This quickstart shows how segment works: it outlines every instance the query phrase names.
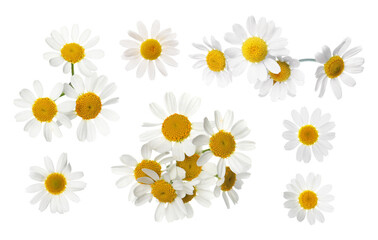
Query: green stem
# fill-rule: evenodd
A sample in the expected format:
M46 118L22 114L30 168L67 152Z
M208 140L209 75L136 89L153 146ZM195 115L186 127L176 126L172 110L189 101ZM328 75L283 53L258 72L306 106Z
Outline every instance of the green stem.
M74 65L75 64L71 63L71 71L72 77L74 74Z
M202 153L204 153L208 151L210 151L210 149L205 149L207 150L203 150Z
M309 58L305 58L303 59L299 59L299 62L316 62L316 59Z

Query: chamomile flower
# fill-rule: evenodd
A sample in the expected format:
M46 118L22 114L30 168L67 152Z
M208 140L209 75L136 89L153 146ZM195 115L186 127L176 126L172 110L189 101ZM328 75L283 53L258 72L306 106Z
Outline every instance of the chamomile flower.
M359 53L363 49L360 47L354 47L347 51L348 47L350 46L351 40L350 38L346 38L338 47L336 47L332 53L328 46L323 46L322 52L315 54L316 61L323 65L317 68L315 75L317 79L317 82L315 87L315 91L317 91L321 85L319 96L321 98L324 94L329 80L333 92L338 100L342 97L342 91L340 81L341 80L345 85L353 87L356 83L354 79L348 74L352 74L361 73L363 70L364 58L354 56Z
M202 166L206 163L213 157L219 158L217 169L218 177L222 178L225 175L227 162L233 172L238 174L247 170L251 167L251 161L250 157L244 154L239 151L253 150L255 147L255 143L251 141L237 141L247 136L250 132L245 121L241 120L233 124L234 119L234 115L232 111L227 111L223 118L219 111L215 111L215 124L218 132L214 132L212 126L207 118L204 119L204 128L207 135L200 135L193 139L193 143L197 146L209 146L209 150L204 152L197 161L197 165Z
M74 192L83 190L86 186L86 185L83 181L76 181L84 176L82 172L71 172L71 165L67 161L67 154L64 153L60 156L55 169L53 162L49 157L45 157L44 161L46 169L36 166L30 167L30 177L34 180L40 182L32 185L30 185L26 190L30 193L36 193L31 202L33 204L39 203L39 211L44 211L50 204L50 209L52 213L64 213L69 211L69 204L67 198L74 202L79 202L79 198Z
M63 73L68 73L73 72L73 67L76 63L81 73L86 76L91 76L97 69L90 59L98 59L104 57L104 51L97 49L90 49L98 43L99 37L97 36L90 39L91 30L87 29L80 34L78 25L72 25L71 36L69 33L67 27L63 27L59 32L55 30L51 32L51 37L46 38L46 42L55 52L48 52L44 54L44 58L48 60L50 64L55 67L62 65L64 62L63 69Z
M112 98L106 101L103 101L115 92L117 86L113 83L107 84L107 79L104 75L99 77L95 76L86 79L85 83L79 75L74 75L71 79L71 83L64 86L64 91L67 97L75 99L75 101L67 101L66 103L75 114L82 119L77 129L77 136L80 141L88 140L89 141L93 141L96 136L96 128L101 134L106 135L109 133L109 127L105 120L101 116L113 121L120 119L119 118L118 114L112 110L103 107L118 102L118 98Z
M335 127L335 122L330 122L331 114L326 114L322 115L320 109L316 109L311 115L310 117L307 109L304 106L299 112L294 109L291 113L294 123L290 121L286 120L283 123L288 130L283 133L283 137L288 141L284 146L286 150L292 150L299 145L296 155L296 159L299 161L303 161L306 163L310 162L312 153L318 161L323 161L324 157L328 155L328 151L332 149L332 146L329 141L335 138L335 133L330 131Z
M168 74L164 64L175 67L177 67L177 62L171 57L178 54L180 52L176 47L179 41L175 40L176 34L172 32L170 28L166 29L160 31L160 21L154 21L151 28L151 32L149 35L146 27L142 22L138 22L137 25L138 33L129 30L128 35L134 40L123 40L119 43L128 49L122 55L125 60L129 60L125 70L131 70L137 67L136 76L140 79L145 73L147 71L150 79L153 80L155 77L155 66L163 76L167 76Z
M199 108L201 100L197 97L191 98L186 94L182 95L177 106L175 95L170 92L165 94L165 100L167 112L156 103L150 103L150 109L154 115L163 121L162 123L146 123L142 126L157 128L143 133L140 137L141 141L146 142L155 150L162 153L167 152L172 150L172 154L177 161L184 161L185 155L192 156L195 152L195 147L192 142L193 132L202 129L200 124L193 123L189 119L196 113Z
M188 194L193 194L193 189L184 186L188 184L186 184L181 180L185 175L185 171L181 168L175 179L172 179L169 174L165 174L161 177L154 171L149 169L143 168L142 171L149 176L140 178L136 181L143 183L138 185L134 190L134 193L136 197L135 204L138 206L152 200L154 197L159 203L155 213L155 221L161 221L165 216L168 222L184 218L187 214L187 212L182 199L184 197Z
M328 203L334 200L333 196L329 194L332 189L332 185L325 185L320 188L321 182L321 176L310 173L305 180L303 176L299 174L296 175L296 178L292 179L290 184L287 184L288 191L284 193L284 197L287 201L284 203L284 207L290 209L288 215L291 219L292 218L296 217L298 221L302 222L306 216L309 223L312 225L314 224L316 220L323 223L325 220L323 213L321 211L329 212L333 211L333 207Z
M217 80L218 86L223 87L227 86L232 80L232 75L230 69L228 65L228 57L223 51L220 43L212 35L210 44L205 37L203 40L204 44L199 44L193 43L194 47L205 52L205 54L197 54L191 55L192 58L198 60L193 66L193 68L199 68L204 67L202 77L206 84L210 85L215 77Z
M247 32L245 30L240 24L233 24L233 33L226 33L225 40L230 43L239 47L237 47L226 49L225 52L230 58L230 64L232 72L236 76L241 74L248 68L247 77L250 83L254 84L258 81L266 81L267 79L268 71L277 74L281 71L279 64L275 61L275 57L289 55L288 51L285 47L287 44L287 40L280 37L281 33L281 29L275 26L274 22L267 22L265 18L260 18L257 24L254 17L250 16L247 20L246 26Z
M268 74L268 80L264 82L259 81L258 85L260 85L260 91L259 95L263 97L270 93L272 101L277 101L278 99L283 100L286 98L286 95L293 97L296 95L296 86L302 86L304 83L304 76L303 72L298 69L300 62L297 60L287 56L288 57L278 57L276 62L278 63L281 69L280 73L276 74L269 71Z
M222 196L226 205L229 210L230 206L229 199L230 198L234 205L238 203L239 197L237 193L234 189L241 189L241 188L243 184L243 179L249 178L250 174L251 173L243 172L237 174L232 171L230 167L226 166L228 167L225 167L225 175L217 181L217 182L216 186L214 190L214 194L217 198L218 197L220 196L220 192L222 192Z
M57 137L62 137L58 122L69 128L71 127L71 121L64 113L67 109L67 104L57 104L56 101L59 98L63 91L63 84L61 83L56 84L48 97L44 97L44 90L40 81L36 80L33 85L36 95L28 89L24 89L20 91L21 99L15 99L14 104L19 107L26 109L15 115L16 121L28 121L23 129L28 132L31 137L36 137L40 132L43 126L43 134L46 140L47 141L51 141L53 132Z

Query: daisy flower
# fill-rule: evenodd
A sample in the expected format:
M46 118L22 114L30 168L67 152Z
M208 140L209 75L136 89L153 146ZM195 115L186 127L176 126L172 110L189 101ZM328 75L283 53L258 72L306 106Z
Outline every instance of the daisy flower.
M65 103L57 105L55 101L59 98L63 91L63 84L61 83L56 84L48 97L44 97L44 90L40 81L36 80L33 85L36 95L28 89L24 89L20 91L21 99L15 99L14 104L19 107L26 109L15 115L16 121L28 121L23 129L28 132L30 136L35 137L40 133L42 126L43 128L43 133L46 141L51 141L53 132L58 138L62 136L59 126L61 124L69 128L71 127L71 120L63 112L67 110L67 105Z
M71 165L67 161L67 154L62 152L55 169L53 162L49 157L45 157L44 161L46 169L36 166L30 167L30 177L34 180L40 182L32 185L30 185L26 190L30 193L36 193L31 202L33 205L39 202L39 210L44 211L50 204L50 209L52 213L64 213L69 211L69 206L67 198L74 202L79 202L79 197L73 192L82 190L87 186L83 181L76 181L84 176L82 172L71 172Z
M186 208L184 205L182 198L189 194L193 194L193 189L187 191L185 190L189 188L184 186L187 185L181 180L185 176L185 172L183 169L179 169L179 175L174 179L171 178L169 174L164 174L161 178L155 171L148 169L143 168L142 171L149 176L137 179L138 182L144 183L145 184L140 184L134 189L134 193L137 198L136 199L135 204L138 206L150 201L154 198L159 202L158 206L155 213L155 221L161 221L165 216L168 222L184 218L187 214Z
M175 95L170 92L165 94L165 100L167 112L156 103L150 103L150 109L153 114L163 121L162 123L144 123L144 127L159 127L144 133L139 137L143 142L147 141L153 149L161 153L171 151L172 149L172 154L176 159L178 161L184 161L185 155L192 156L195 152L195 147L192 142L192 137L193 131L202 129L200 124L193 123L189 119L196 113L199 108L201 100L197 97L191 98L186 94L182 95L177 106Z
M348 74L352 74L361 73L363 70L364 58L354 56L359 53L363 49L360 47L354 47L347 51L348 47L350 46L351 40L350 38L346 38L338 47L336 47L332 53L328 46L323 46L322 52L315 54L316 61L323 65L318 67L315 74L317 79L317 82L315 88L315 92L321 87L319 97L323 96L325 92L328 80L337 99L340 99L342 96L342 91L340 81L341 80L345 85L353 87L356 83L354 79Z
M211 84L214 78L218 79L217 80L218 86L223 87L227 86L232 80L232 75L228 63L228 57L223 51L220 43L212 35L211 39L211 43L208 42L206 38L203 38L204 45L200 44L193 43L194 47L205 52L205 54L197 54L191 55L192 58L198 60L193 66L194 69L204 67L202 76L207 85Z
M80 71L83 75L87 76L91 76L97 69L90 59L98 59L104 57L104 51L97 49L90 49L97 44L99 40L98 36L89 39L91 34L91 30L87 29L80 34L78 25L72 25L71 36L69 34L67 27L61 28L60 32L55 30L51 32L51 37L46 38L46 42L54 51L45 53L44 58L49 61L50 65L56 67L62 65L64 62L63 69L63 73L70 73L74 74L73 65L77 64Z
M302 86L304 83L304 76L303 72L298 69L300 62L297 60L287 56L288 57L278 57L277 63L279 64L281 70L279 74L275 74L269 71L268 74L268 80L264 82L259 81L258 85L260 85L260 91L259 95L263 97L270 93L271 99L276 102L279 99L284 100L286 97L286 95L293 97L296 95L296 86Z
M289 54L287 49L285 47L287 44L287 40L280 37L281 33L281 29L276 27L275 26L274 22L267 22L265 18L260 18L257 24L254 17L250 16L247 20L246 25L247 31L239 24L233 24L233 33L230 32L225 34L225 40L230 43L239 47L226 49L225 53L231 58L230 63L232 71L235 76L242 74L248 66L248 70L247 77L250 83L254 84L258 81L266 81L267 79L268 71L276 74L280 73L280 66L274 59L278 56L284 56Z
M221 178L225 176L227 162L233 172L240 173L249 169L251 165L251 159L246 155L239 151L251 150L255 148L255 143L251 141L237 141L247 136L250 132L245 121L241 120L233 124L234 116L233 111L227 111L223 118L219 111L215 111L215 124L218 132L214 132L212 126L207 118L204 119L204 128L207 135L200 135L193 139L193 143L197 146L209 146L209 149L201 155L197 162L198 166L202 166L210 160L214 156L219 158L217 169L218 177Z
M228 166L225 169L225 173L224 177L220 178L217 182L216 186L214 190L214 195L217 197L221 196L220 195L221 190L222 192L222 196L226 205L229 210L230 206L229 199L230 198L234 205L238 203L239 197L237 193L234 189L241 189L241 188L243 184L243 179L249 178L250 174L251 173L243 172L238 174L234 173Z
M288 215L291 218L297 217L297 221L303 221L306 216L309 223L312 225L314 224L316 220L323 223L325 220L323 213L321 211L329 212L333 211L333 207L328 203L334 200L333 196L329 194L332 188L331 184L320 187L321 181L321 176L310 173L305 180L303 176L299 174L296 175L296 178L292 179L290 184L287 184L288 191L284 193L284 197L287 201L284 203L284 207L290 209Z
M75 101L67 101L66 104L70 106L71 113L75 113L75 116L79 116L82 120L79 125L77 131L77 136L80 141L88 140L89 141L93 141L96 136L96 128L101 134L106 135L109 133L109 127L105 120L101 116L105 117L109 120L115 121L119 119L118 113L104 107L118 102L118 98L112 98L104 102L104 100L114 93L116 89L116 85L113 83L107 84L107 79L104 75L99 77L95 76L86 79L85 83L79 75L75 75L71 77L71 83L64 86L64 91L67 97L75 99Z
M328 142L335 138L335 132L330 132L335 126L335 122L330 122L331 114L326 114L322 115L320 109L315 110L310 117L307 109L304 106L299 112L295 110L291 112L294 123L290 121L286 120L283 123L287 130L283 133L283 137L288 141L284 146L286 150L292 150L298 146L296 157L298 161L303 161L306 163L310 162L312 153L318 161L323 161L324 156L328 156L328 151L332 149L332 145Z
M167 76L168 74L164 64L175 67L177 67L177 62L171 57L178 54L180 52L176 47L178 44L175 33L172 33L170 28L166 29L160 31L160 21L154 21L151 28L151 32L149 36L146 26L142 22L138 22L137 25L138 33L129 30L128 35L134 40L121 40L120 44L127 49L122 55L125 60L129 60L125 70L131 70L137 67L136 74L137 78L141 78L147 70L150 79L153 80L155 77L155 65L162 75Z

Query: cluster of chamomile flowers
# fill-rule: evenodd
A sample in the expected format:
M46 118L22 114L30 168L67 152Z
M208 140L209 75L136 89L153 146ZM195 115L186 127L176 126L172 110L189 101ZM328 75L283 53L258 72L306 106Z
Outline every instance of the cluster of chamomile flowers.
M144 144L141 149L141 157L135 158L129 154L119 157L123 165L111 167L113 172L122 176L115 184L120 188L126 187L131 184L129 199L138 206L154 200L158 203L155 213L155 220L160 221L165 217L167 221L171 221L193 216L192 200L208 208L213 198L221 195L228 209L231 202L236 204L239 199L236 189L241 189L244 180L250 176L251 158L242 152L252 150L256 147L254 142L247 140L242 140L251 132L244 120L234 121L234 115L233 111L226 111L223 116L219 111L214 111L214 119L210 122L207 117L201 122L193 122L193 116L200 107L200 99L196 97L191 97L187 94L183 94L178 101L173 93L165 93L165 109L156 103L150 103L150 111L159 119L159 123L144 123L143 126L151 129L140 135L141 140Z

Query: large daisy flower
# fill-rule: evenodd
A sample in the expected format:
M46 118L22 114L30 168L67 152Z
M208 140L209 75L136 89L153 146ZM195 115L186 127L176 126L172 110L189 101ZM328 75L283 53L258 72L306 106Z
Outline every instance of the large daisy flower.
M134 189L134 193L136 197L135 204L138 206L150 201L154 198L159 202L158 206L155 213L155 221L161 221L165 216L168 222L184 218L187 214L186 208L184 205L182 198L188 194L193 195L193 188L189 188L185 186L186 184L182 180L185 176L185 170L178 168L180 170L178 175L173 180L170 176L170 174L165 174L161 177L153 170L143 168L142 171L148 176L137 179L137 181L143 183L139 185Z
M332 189L332 185L325 185L320 188L321 180L321 176L310 173L305 180L303 176L299 174L296 175L296 178L292 179L290 184L287 184L288 191L284 193L284 198L288 200L284 204L285 207L290 209L288 215L291 218L297 217L297 221L303 221L306 216L308 221L311 225L315 223L315 219L320 222L324 222L325 220L323 213L321 211L329 212L333 211L333 207L328 203L334 200L333 196L329 194Z
M175 33L172 33L170 28L160 31L160 25L159 21L154 21L151 28L151 32L149 36L146 26L142 22L138 22L137 25L138 33L129 30L128 35L134 40L121 40L120 44L128 49L122 55L124 59L129 61L126 66L126 70L131 70L137 67L136 74L138 78L142 77L147 70L150 79L153 80L155 77L155 65L162 75L167 76L168 74L164 63L170 66L177 67L177 62L171 57L176 55L180 52L176 47L178 44Z
M48 60L50 64L55 67L59 66L64 63L63 68L63 73L70 73L74 74L73 67L76 63L81 73L86 76L91 76L97 69L90 59L96 59L104 57L104 51L97 49L90 49L98 43L99 37L97 36L90 39L91 32L88 28L80 34L78 25L72 25L71 36L69 34L67 27L63 27L59 32L55 30L51 32L51 37L46 38L46 42L55 52L48 52L44 54L44 58Z
M217 169L218 177L221 178L225 175L227 162L233 172L240 173L249 169L251 165L251 159L246 155L239 151L251 150L255 148L255 143L251 141L237 141L247 136L250 132L245 121L241 120L233 124L234 116L233 111L227 111L223 118L219 111L215 111L215 124L218 132L214 132L212 126L207 118L204 119L204 128L207 135L200 135L193 139L193 143L197 146L209 146L209 149L201 155L197 162L198 166L202 166L214 156L219 158Z
M192 58L198 60L193 66L193 68L199 68L204 67L202 76L207 85L210 85L215 77L217 80L218 86L223 87L227 86L232 80L232 75L228 63L228 57L223 51L220 43L212 35L210 44L205 37L203 40L204 44L205 45L201 44L193 43L194 47L205 52L205 54L197 54L191 55Z
M320 98L324 95L328 81L329 81L333 91L337 99L340 99L342 96L342 91L339 79L348 86L353 86L356 84L355 80L348 74L352 74L361 73L363 70L364 58L354 56L359 53L363 49L360 47L354 47L347 51L348 47L350 46L351 40L350 38L346 38L338 47L336 47L332 53L328 46L323 46L322 52L315 54L316 61L323 65L318 67L315 74L317 79L315 90L317 91L321 85L319 96Z
M277 63L279 64L281 70L279 74L275 74L269 71L268 74L268 80L264 82L259 82L260 87L260 91L259 95L263 97L270 93L271 99L276 102L278 99L283 100L286 98L286 95L293 97L296 95L296 86L302 86L304 83L304 76L303 72L298 69L300 62L297 60L287 56L288 57L278 57Z
M248 32L239 24L233 24L233 33L226 33L225 38L226 41L239 47L226 49L225 53L231 58L230 63L232 71L234 75L240 75L248 68L247 79L254 85L258 80L263 81L267 80L268 71L276 74L280 73L280 66L274 59L278 56L284 56L289 54L288 50L284 47L287 45L287 40L280 37L281 33L281 29L276 27L275 26L274 22L267 22L265 18L261 18L257 24L254 17L252 16L247 19L246 27Z
M44 91L41 82L37 80L33 83L34 90L37 96L33 92L28 89L24 89L20 91L21 99L15 99L14 104L19 107L26 109L15 115L16 121L28 121L23 129L28 132L30 136L35 137L39 134L42 127L43 127L43 133L46 141L51 141L53 132L58 137L63 136L58 126L61 124L69 128L71 127L71 121L64 113L69 106L63 103L58 105L55 101L59 98L63 91L63 84L61 83L56 84L48 97L44 97Z
M175 95L170 92L165 94L165 100L167 112L156 103L151 103L150 108L153 114L163 121L162 123L144 123L144 127L159 127L155 129L147 131L140 136L141 141L147 141L153 149L161 153L171 151L172 149L172 155L175 157L177 161L183 161L186 155L191 156L194 154L196 149L192 142L193 131L202 129L200 124L196 124L190 121L189 118L196 113L199 108L201 100L197 97L191 98L186 94L182 95L177 106Z
M75 202L79 202L79 197L73 192L83 190L86 185L83 181L76 181L84 176L82 172L71 172L71 165L67 161L67 154L64 153L60 156L55 169L52 160L46 156L44 160L46 169L36 166L30 167L30 177L34 180L40 182L32 185L30 185L26 190L30 193L37 193L30 202L33 204L40 202L38 210L43 211L50 205L50 209L52 213L58 212L59 213L64 213L69 211L69 206L67 198Z
M109 133L109 127L105 120L101 116L113 121L118 120L119 118L118 114L110 109L104 108L106 106L118 102L118 98L112 98L106 101L103 101L114 93L116 89L116 85L113 83L107 84L107 78L103 76L98 77L94 76L86 79L85 83L79 75L72 76L70 84L65 84L64 89L65 94L70 98L76 99L73 101L67 101L66 104L70 106L70 110L74 112L75 116L79 116L82 120L79 125L77 131L77 136L80 141L88 140L89 141L93 141L96 136L96 128L101 134L106 135Z
M335 138L335 132L330 132L335 126L335 122L330 122L331 114L326 114L322 115L320 109L315 110L310 117L307 109L304 107L299 111L293 110L291 114L294 121L294 123L290 121L286 120L283 123L288 130L283 133L283 137L288 141L284 146L286 150L291 150L295 148L299 145L296 156L298 161L303 161L306 163L310 162L312 153L318 161L323 161L324 156L328 156L328 151L332 149L332 146L329 141Z
M233 172L230 168L231 167L226 167L226 169L224 177L220 178L217 182L216 186L214 190L214 194L217 198L218 197L220 196L220 192L222 192L222 196L226 205L229 210L230 206L229 199L230 198L234 205L238 203L239 197L237 193L234 189L236 189L240 190L243 184L243 179L249 178L250 174L251 173L244 172L237 174Z

